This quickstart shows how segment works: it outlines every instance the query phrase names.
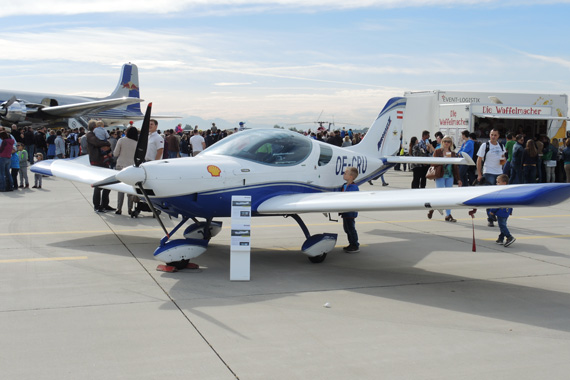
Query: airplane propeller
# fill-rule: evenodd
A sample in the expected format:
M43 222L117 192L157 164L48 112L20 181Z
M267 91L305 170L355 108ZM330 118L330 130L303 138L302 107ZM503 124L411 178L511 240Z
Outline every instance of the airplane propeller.
M145 160L148 143L149 132L150 126L150 114L151 116L152 103L148 103L145 115L139 136L135 152L134 163L135 167L139 167Z
M137 143L134 159L134 166L125 169L115 175L109 177L93 184L92 187L110 185L122 182L133 184L133 181L144 197L154 216L158 221L167 237L170 238L170 236L158 213L150 199L147 192L143 186L145 175L144 169L138 167L145 162L146 153L147 151L152 103L148 103L145 115Z
M9 117L8 122L17 123L23 122L26 117L26 107L22 101L18 101L18 100L14 94L10 99L0 104L0 116L3 118Z
M152 103L148 103L145 115L137 143L134 159L134 167L137 168L145 161L146 152L148 143L149 127L152 107ZM125 180L121 181L115 174L93 184L92 187L96 187L110 185L122 182L133 184L137 184L142 181L140 178L142 173L144 179L144 170L140 169L127 168L124 173L118 173Z

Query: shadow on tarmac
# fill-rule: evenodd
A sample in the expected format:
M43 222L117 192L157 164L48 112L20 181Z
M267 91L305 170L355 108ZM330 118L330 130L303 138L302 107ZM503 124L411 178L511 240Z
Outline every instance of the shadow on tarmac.
M141 262L157 282L168 282L169 286L164 289L183 311L203 318L237 335L241 334L199 310L205 307L228 306L268 300L308 292L347 291L421 305L561 331L570 332L570 325L566 311L570 309L570 294L511 283L517 279L560 275L560 272L537 275L533 272L528 274L492 279L472 278L425 270L414 266L434 253L455 260L454 265L478 266L478 272L495 269L497 265L508 265L512 264L511 248L504 248L491 242L478 242L478 253L470 252L470 238L458 243L456 238L436 237L422 233L398 233L374 229L370 234L378 234L393 241L363 246L360 253L348 254L336 247L322 264L311 264L301 252L263 248L253 249L251 255L251 282L229 282L230 255L228 245L211 244L207 253L193 260L202 267L201 272L190 276L192 271L165 273L153 271L158 262L150 260L157 243L157 238L139 237L128 238L127 247ZM117 236L109 234L71 240L65 243L51 244L55 247L109 254L108 244ZM549 257L567 257L544 247L524 242L525 249L535 255ZM477 254L485 254L484 259L478 263ZM488 255L497 253L497 262ZM465 248L465 254L458 247L461 243ZM105 242L94 246L92 241Z

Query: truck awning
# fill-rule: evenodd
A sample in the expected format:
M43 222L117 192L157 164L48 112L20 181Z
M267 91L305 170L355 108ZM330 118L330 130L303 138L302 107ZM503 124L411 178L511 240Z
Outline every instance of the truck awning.
M528 115L506 114L499 114L477 113L472 114L480 118L485 118L506 119L510 119L533 120L570 120L570 117L562 117L543 115Z

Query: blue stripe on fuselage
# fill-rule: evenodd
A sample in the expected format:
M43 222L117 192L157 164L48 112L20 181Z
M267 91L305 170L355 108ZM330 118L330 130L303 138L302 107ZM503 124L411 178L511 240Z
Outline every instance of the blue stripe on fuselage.
M316 193L321 192L336 191L336 188L327 188L298 183L274 183L272 184L255 185L244 187L234 188L195 194L191 194L167 198L153 198L152 201L168 213L173 215L178 214L187 216L210 217L227 217L231 216L231 197L235 195L248 195L252 197L252 211L256 214L257 207L266 200L272 197L280 195L304 193Z

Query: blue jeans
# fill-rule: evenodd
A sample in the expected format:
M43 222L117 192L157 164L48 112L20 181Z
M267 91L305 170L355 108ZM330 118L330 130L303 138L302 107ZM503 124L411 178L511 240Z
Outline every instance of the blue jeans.
M10 172L11 162L11 158L0 158L0 191L11 191L13 187L12 177Z
M454 178L452 177L443 177L441 178L436 178L435 180L436 188L453 187ZM451 210L449 209L445 209L447 217L451 214Z
M74 158L79 156L79 145L70 145L69 149L70 151L70 158Z
M459 172L460 180L462 181L462 185L463 187L470 186L468 175L468 170L469 166L465 165L459 165Z
M343 218L343 228L347 236L349 243L350 246L359 247L358 239L358 235L356 230L355 227L355 218Z
M509 231L507 227L507 221L508 217L501 217L497 216L498 225L500 230L500 234L498 239L501 241L506 237L507 238L512 238L512 236Z
M510 175L511 162L509 161L507 161L504 166L503 169L503 174Z
M511 165L510 172L510 177L509 184L522 184L523 182L523 172L522 168L518 168L514 166Z
M494 174L486 173L482 176L484 176L486 183L484 184L489 185L496 185L496 180L499 175L500 174ZM490 213L490 209L486 209L487 214L488 218L488 222L492 222L496 220L495 217L491 216Z
M525 184L532 183L536 183L536 181L537 167L535 166L528 165L523 167L524 177L524 182Z
M175 158L179 157L178 156L178 152L172 151L168 151L168 156L170 159Z
M500 174L494 174L486 173L482 176L485 178L486 184L487 185L496 185L496 180L499 175Z

